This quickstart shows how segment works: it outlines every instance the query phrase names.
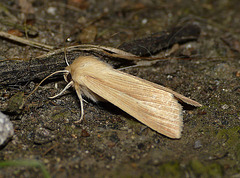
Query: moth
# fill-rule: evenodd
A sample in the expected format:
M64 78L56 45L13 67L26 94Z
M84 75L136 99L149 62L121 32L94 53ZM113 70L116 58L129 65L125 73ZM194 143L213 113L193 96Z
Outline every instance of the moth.
M183 126L182 107L178 100L200 108L201 104L170 89L162 86L137 77L115 69L111 66L101 61L97 57L91 56L80 56L70 65L69 65L63 70L52 73L49 77L56 73L63 72L65 81L69 84L58 94L49 98L54 98L62 94L66 90L71 87L75 88L78 97L80 101L81 111L81 116L79 122L81 122L83 118L83 100L82 95L84 95L95 102L105 100L113 104L152 129L170 138L180 138Z

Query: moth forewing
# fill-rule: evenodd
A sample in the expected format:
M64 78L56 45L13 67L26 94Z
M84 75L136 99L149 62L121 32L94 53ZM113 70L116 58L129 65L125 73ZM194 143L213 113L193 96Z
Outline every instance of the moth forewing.
M86 77L83 81L93 92L101 96L105 99L117 106L129 114L148 126L157 131L169 137L174 138L180 138L181 133L182 129L182 110L181 106L177 101L172 94L164 91L159 91L149 86L145 88L143 83L132 90L131 87L133 87L135 83L131 84L127 83L122 83L120 87L117 81L115 87L110 78L106 81L112 82L110 86L108 86L109 82L104 82L95 78L90 77L86 76Z
M151 128L171 138L180 138L183 124L182 123L182 108L172 93L159 88L157 84L153 84L147 81L119 71L112 68L108 65L91 56L78 57L70 66L65 68L71 73L73 82L82 88L86 88L90 91L87 95L93 99L95 94L101 97L115 105Z

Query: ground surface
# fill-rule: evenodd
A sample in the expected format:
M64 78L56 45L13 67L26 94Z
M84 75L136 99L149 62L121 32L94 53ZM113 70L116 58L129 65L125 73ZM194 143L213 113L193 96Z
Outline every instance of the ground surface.
M181 52L196 56L185 60L168 59L146 67L130 68L126 72L170 88L201 103L203 107L183 111L184 127L181 139L177 140L170 139L150 129L110 104L97 104L90 102L84 104L85 112L84 121L80 124L73 124L80 117L80 108L77 96L72 89L67 94L54 100L46 98L57 93L66 85L64 81L51 81L42 86L31 99L22 112L7 110L15 129L15 134L12 139L0 152L0 159L4 161L15 160L30 160L41 161L52 177L125 177L154 177L158 176L175 177L240 177L240 53L240 9L238 1L190 1L186 0L172 1L120 1L116 0L98 1L78 1L74 6L64 1L30 1L33 7L23 8L28 6L23 2L3 0L1 18L7 20L6 15L15 24L24 24L24 17L23 12L33 13L34 17L27 15L29 24L33 18L32 24L37 28L38 36L29 38L35 41L58 47L68 46L65 39L69 36L77 37L84 43L98 44L117 47L124 42L146 36L152 33L161 31L171 27L188 23L198 24L202 30L198 41L190 43L190 49L185 46ZM46 52L42 50L12 42L4 39L0 39L0 60L17 58L26 59L33 58ZM5 111L11 98L15 95L20 101L22 91L27 95L35 86L36 82L30 81L24 84L7 85L1 86L0 95L0 110ZM10 166L0 169L0 177L43 177L42 171L37 167L22 166L18 167ZM17 28L9 24L1 23L1 30L5 31Z

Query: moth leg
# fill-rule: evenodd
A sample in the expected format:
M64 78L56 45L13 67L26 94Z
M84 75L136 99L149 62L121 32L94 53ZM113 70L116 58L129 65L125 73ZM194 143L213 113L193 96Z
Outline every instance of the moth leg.
M69 65L67 58L67 48L65 46L64 51L64 55L65 61L67 65L68 67Z
M75 89L78 97L80 101L81 113L80 119L79 120L74 122L75 123L80 123L83 119L84 112L83 103L83 99L81 93L80 87L77 85L75 85Z
M62 93L66 91L66 90L72 86L73 82L72 80L71 82L69 82L61 92L51 97L48 98L53 99L61 95L62 95Z

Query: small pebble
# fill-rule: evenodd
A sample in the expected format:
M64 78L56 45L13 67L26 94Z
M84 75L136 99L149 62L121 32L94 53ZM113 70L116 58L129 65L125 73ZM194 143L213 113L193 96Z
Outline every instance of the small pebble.
M198 141L195 141L194 146L195 149L201 148L202 146L202 144L200 140L196 140Z
M34 141L35 144L44 144L50 142L55 139L56 136L53 134L52 133L49 129L44 128L40 126L41 127L39 127L35 130Z
M226 110L227 109L230 107L226 104L224 104L223 106L222 104L222 109Z
M143 19L142 20L142 24L144 25L149 21L145 18Z
M56 15L56 10L58 10L54 7L50 7L47 9L47 13L51 14L52 15Z

